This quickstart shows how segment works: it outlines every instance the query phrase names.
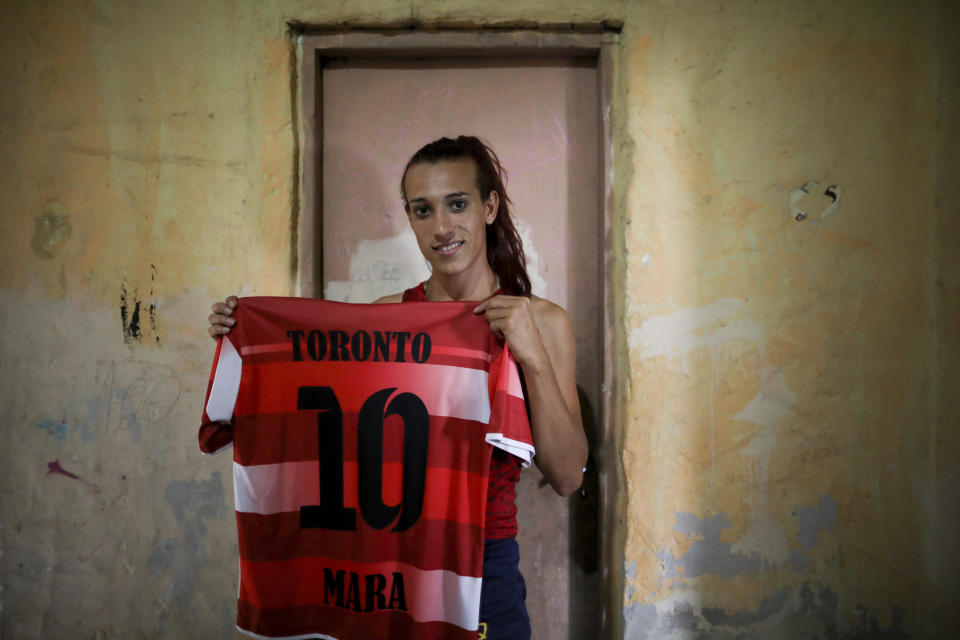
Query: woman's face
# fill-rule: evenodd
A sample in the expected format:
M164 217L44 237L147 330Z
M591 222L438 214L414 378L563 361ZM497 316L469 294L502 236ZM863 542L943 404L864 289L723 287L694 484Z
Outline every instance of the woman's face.
M489 269L486 259L486 225L493 222L497 214L499 201L497 192L493 190L486 201L482 200L476 184L476 168L473 159L464 158L453 161L416 164L408 169L404 183L408 218L417 238L419 248L432 267L433 272L452 276L475 273L478 277Z

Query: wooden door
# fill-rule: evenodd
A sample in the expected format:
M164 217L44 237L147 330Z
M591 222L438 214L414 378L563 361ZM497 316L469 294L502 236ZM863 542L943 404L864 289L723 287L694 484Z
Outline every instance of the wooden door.
M602 227L598 90L596 62L582 59L552 58L387 59L353 58L326 60L321 71L322 286L325 298L364 303L417 284L428 276L427 264L420 254L402 207L399 181L405 163L414 151L437 136L479 135L495 149L508 172L508 190L525 247L534 293L555 301L570 312L576 332L579 358L577 373L586 424L592 437L596 430L602 372ZM557 640L586 637L598 629L600 584L596 477L589 473L583 491L565 500L557 496L534 467L523 473L518 492L521 561L534 638Z

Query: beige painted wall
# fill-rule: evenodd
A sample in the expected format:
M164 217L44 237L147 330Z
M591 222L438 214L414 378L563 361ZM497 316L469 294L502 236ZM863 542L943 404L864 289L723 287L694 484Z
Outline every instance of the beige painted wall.
M291 106L291 47L285 21L354 25L486 25L623 21L615 74L616 234L619 411L615 438L623 477L614 612L619 638L851 637L954 637L958 621L960 450L956 380L960 370L960 268L953 245L959 236L958 197L958 11L951 2L840 3L492 1L223 2L5 2L0 27L0 325L0 401L6 445L0 452L0 634L5 638L231 637L236 562L229 457L201 458L194 437L213 346L202 332L209 302L227 292L293 294L297 126ZM790 193L812 181L820 186L798 206L810 214L800 223L790 215ZM839 186L839 205L821 220L829 185Z

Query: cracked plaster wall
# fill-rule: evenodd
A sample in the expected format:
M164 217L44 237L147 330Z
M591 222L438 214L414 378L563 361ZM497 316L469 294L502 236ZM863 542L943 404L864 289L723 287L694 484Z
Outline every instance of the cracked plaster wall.
M623 21L614 77L615 206L613 247L618 310L618 411L614 435L619 485L612 612L618 638L953 637L957 628L960 459L955 381L960 373L960 270L952 247L958 228L958 44L949 27L960 22L953 3L717 2L391 2L5 2L0 29L0 209L4 232L0 256L1 400L6 445L0 454L0 637L231 637L236 559L229 458L200 458L193 440L212 349L202 332L208 302L227 293L292 294L291 210L295 180L288 21L366 25L525 25Z
M958 564L957 527L958 421L954 393L957 354L957 259L945 240L948 227L956 237L956 189L945 173L957 172L957 56L943 29L958 13L949 5L889 3L871 5L794 3L762 7L724 4L695 12L650 5L644 12L658 27L640 27L625 61L633 172L626 193L626 301L630 380L622 460L627 487L624 612L627 638L953 637L957 630ZM799 188L806 214L799 221L789 195Z

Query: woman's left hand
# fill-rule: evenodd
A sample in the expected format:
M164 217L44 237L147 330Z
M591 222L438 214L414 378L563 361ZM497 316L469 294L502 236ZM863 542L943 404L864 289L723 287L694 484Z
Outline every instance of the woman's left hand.
M486 321L498 337L505 339L515 360L522 365L538 363L549 363L549 358L536 322L530 298L504 295L495 295L477 306L473 312L477 314L484 314Z
M562 308L546 300L502 295L497 295L477 305L473 312L483 313L492 330L507 341L511 352L523 371L536 453L535 462L557 493L562 496L570 495L582 483L582 471L587 458L587 443L581 420L578 393L575 379L576 347L573 329L568 316Z

